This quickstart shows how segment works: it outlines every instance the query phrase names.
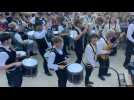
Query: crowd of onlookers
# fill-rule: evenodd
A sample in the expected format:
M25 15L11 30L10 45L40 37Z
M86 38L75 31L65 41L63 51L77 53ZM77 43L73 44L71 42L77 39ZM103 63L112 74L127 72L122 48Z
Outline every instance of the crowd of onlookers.
M65 32L69 34L65 36L63 36L65 41L65 46L70 44L71 42L72 44L72 39L69 37L71 37L69 33L71 29L74 24L78 24L77 23L79 19L79 21L78 25L80 22L83 26L84 27L88 27L88 31L86 35L85 36L85 42L87 36L94 33L98 33L101 35L100 33L106 34L108 31L112 31L113 30L117 32L127 32L127 27L129 22L129 18L124 19L117 17L119 18L109 15L111 14L102 12L98 13L94 12L1 12L0 15L0 32L6 31L14 33L18 31L20 27L21 27L24 32L35 30L35 26L40 20L43 24L45 29L47 29L48 35L48 40L51 40L51 38L53 34L51 34L51 28L53 25L57 25L62 26L59 28L59 32ZM83 43L86 44L86 42Z

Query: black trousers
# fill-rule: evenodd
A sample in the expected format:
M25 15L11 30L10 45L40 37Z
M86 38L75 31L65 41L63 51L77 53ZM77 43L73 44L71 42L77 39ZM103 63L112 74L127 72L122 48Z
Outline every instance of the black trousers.
M133 51L134 47L134 43L132 43L128 40L127 39L127 43L125 57L126 55L124 65L128 65L130 63L131 57L134 53L134 49Z
M60 69L56 71L56 72L58 79L58 87L66 87L67 79L67 75L68 77L67 73L67 69Z
M110 64L109 59L105 60L103 60L103 59L99 57L98 59L100 66L99 71L99 75L97 76L103 76L107 74L108 73L109 65Z
M75 51L77 58L76 63L81 63L83 54L83 48L82 44L75 44Z
M43 66L45 73L49 73L49 72L46 59L44 57L45 51L46 53L47 45L44 39L40 40L41 39L37 40L36 41L38 46L39 52L41 55L43 59Z
M21 68L16 68L14 71L6 72L6 74L9 86L12 87L21 87L23 76L23 74Z
M69 37L68 36L64 36L63 38L64 42L63 50L66 56L67 54L68 56L67 47L69 48Z
M93 67L91 66L85 66L86 73L85 78L85 84L89 82L89 77L90 77L93 70Z

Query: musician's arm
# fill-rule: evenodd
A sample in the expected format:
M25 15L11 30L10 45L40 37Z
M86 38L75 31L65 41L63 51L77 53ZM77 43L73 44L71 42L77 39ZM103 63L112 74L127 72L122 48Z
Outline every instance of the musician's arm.
M75 39L76 41L80 39L87 31L87 27L81 32L80 33Z
M128 27L127 36L127 37L130 41L134 43L134 39L133 39L132 35L134 31L134 25L133 27L132 25Z
M19 43L24 44L24 42L21 37L17 32L15 35L15 38Z
M97 55L107 54L110 53L108 50L104 50L103 44L104 45L102 41L98 41L100 42L97 42Z
M54 52L51 52L51 53L48 58L48 64L47 64L50 69L54 69L55 71L58 70L59 66L60 65L54 64L55 58L56 56Z
M16 62L6 65L6 62L9 56L4 52L1 52L0 55L0 70L5 70L12 67L16 66L16 65L20 63Z

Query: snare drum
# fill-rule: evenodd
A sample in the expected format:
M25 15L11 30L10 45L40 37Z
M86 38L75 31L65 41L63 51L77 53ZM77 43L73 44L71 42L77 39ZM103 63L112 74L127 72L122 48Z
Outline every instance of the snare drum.
M77 63L73 63L75 64L71 64L67 67L68 75L68 81L74 84L80 84L82 82L83 78L83 69L82 65L81 65Z
M55 35L59 35L59 31L53 31L54 36Z
M38 63L36 59L32 58L26 58L28 59L24 59L22 62L23 68L23 75L29 77L33 77L37 75L37 69Z
M26 52L24 51L16 51L17 56L18 60L22 60L26 58Z

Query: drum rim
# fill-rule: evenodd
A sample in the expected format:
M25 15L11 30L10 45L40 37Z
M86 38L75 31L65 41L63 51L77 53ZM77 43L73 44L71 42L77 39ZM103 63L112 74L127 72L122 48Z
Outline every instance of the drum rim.
M38 61L36 59L32 58L27 58L23 60L22 61L23 66L28 66L26 67L33 68L30 66L37 66L38 65ZM27 59L33 60L37 63L33 65L27 65L25 64L26 60L29 60Z
M32 36L34 33L34 31L31 31L27 32L28 37L29 36ZM31 33L33 34L30 34Z
M72 73L78 73L82 72L84 68L83 67L81 64L77 63L72 63L74 64L71 64L67 66L67 70ZM81 66L81 70L78 72L74 71L76 72L72 72L69 68L69 66L71 66L72 65L76 65ZM80 67L79 66L79 68L80 68Z
M20 54L21 56L26 56L26 52L24 51L16 51L16 54ZM23 55L22 54L23 52Z

